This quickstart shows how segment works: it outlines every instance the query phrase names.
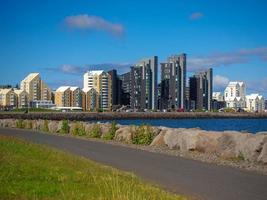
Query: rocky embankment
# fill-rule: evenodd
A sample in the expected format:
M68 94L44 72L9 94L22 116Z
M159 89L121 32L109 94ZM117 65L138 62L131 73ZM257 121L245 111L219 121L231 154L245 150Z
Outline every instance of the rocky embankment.
M136 148L140 148L145 150L183 156L207 162L213 162L219 164L225 164L263 172L263 173L267 174L267 132L260 132L256 134L247 133L232 131L217 132L215 131L207 131L199 129L170 128L164 127L153 127L148 125L134 126L124 126L113 123L93 123L69 121L65 120L61 121L43 120L2 119L0 119L0 126L3 127L29 129L58 134L63 134L79 136L85 138L101 138L112 143L121 145L125 145Z

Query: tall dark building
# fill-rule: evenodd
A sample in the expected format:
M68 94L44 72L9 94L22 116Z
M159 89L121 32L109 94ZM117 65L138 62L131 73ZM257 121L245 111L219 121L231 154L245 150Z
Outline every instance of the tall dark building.
M194 76L189 78L189 108L195 110L199 109L200 110L204 109L208 110L212 110L212 106L213 80L213 73L212 69L209 69L209 70L195 74Z
M107 72L109 73L111 77L112 87L112 104L113 106L117 105L121 105L121 89L122 85L121 81L118 76L117 73L118 72L114 69Z
M119 76L119 77L121 81L122 88L121 99L121 104L124 105L130 105L130 101L131 89L131 72L126 72L128 73L125 73Z
M180 108L185 109L186 107L185 103L186 81L186 54L182 54L180 55L176 55L169 57L166 63L161 63L161 80L162 84L161 85L162 89L161 91L162 95L161 96L162 100L161 105L161 109L178 109Z
M137 64L135 66L131 67L131 79L132 83L131 90L131 107L134 109L157 109L158 101L157 79L158 62L158 58L159 57L155 56L154 57L142 60Z

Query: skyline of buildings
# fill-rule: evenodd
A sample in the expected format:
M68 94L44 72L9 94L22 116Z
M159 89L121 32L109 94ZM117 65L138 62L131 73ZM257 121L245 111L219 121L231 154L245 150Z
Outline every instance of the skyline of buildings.
M248 111L263 111L265 107L264 97L259 94L254 94L246 95L246 87L244 82L229 82L223 93L219 92L213 92L213 68L204 71L200 70L187 79L187 62L186 53L168 56L166 62L160 63L160 70L157 56L143 59L129 68L130 71L120 75L117 74L117 70L113 69L108 71L100 70L93 70L85 72L83 76L83 88L76 86L61 86L52 92L51 90L42 80L39 73L31 73L22 80L19 88L0 89L0 106L12 108L19 107L38 106L48 108L55 106L59 108L74 108L81 109L85 111L114 111L120 109L124 106L129 107L134 111L158 110L177 111L181 112L186 111L195 111L204 110L211 111L215 109L217 110L224 107L236 109L244 109ZM158 71L161 71L161 80L158 84Z

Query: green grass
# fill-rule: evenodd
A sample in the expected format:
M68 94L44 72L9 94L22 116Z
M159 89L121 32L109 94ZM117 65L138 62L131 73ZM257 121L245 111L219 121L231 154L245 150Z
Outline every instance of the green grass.
M177 200L186 199L183 197L168 193L155 186L145 183L131 173L122 172L113 168L102 165L81 157L76 156L52 149L45 146L29 143L25 141L4 136L0 136L0 199L77 199L118 200L164 199Z

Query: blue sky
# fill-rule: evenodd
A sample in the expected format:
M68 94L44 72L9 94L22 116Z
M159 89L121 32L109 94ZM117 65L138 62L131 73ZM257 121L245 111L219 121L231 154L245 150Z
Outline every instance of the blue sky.
M83 72L88 69L94 69L115 67L121 72L125 72L129 69L129 65L143 58L155 55L159 56L160 62L164 62L169 55L185 52L188 57L188 64L189 74L213 66L215 90L223 90L228 81L240 80L247 82L248 92L259 92L267 96L267 0L237 0L233 1L197 0L140 1L92 0L23 0L1 0L0 13L0 65L1 69L0 84L15 84L19 82L30 72L40 72L42 77L50 86L54 88L60 85L81 85Z

